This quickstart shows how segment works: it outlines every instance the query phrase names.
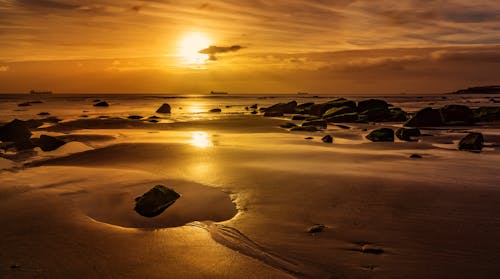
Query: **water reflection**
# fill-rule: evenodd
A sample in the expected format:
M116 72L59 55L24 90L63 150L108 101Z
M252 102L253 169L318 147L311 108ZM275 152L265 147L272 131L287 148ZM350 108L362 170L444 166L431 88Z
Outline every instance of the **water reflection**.
M208 133L204 132L193 132L192 131L191 136L190 144L197 147L204 148L212 146L213 144L210 139Z

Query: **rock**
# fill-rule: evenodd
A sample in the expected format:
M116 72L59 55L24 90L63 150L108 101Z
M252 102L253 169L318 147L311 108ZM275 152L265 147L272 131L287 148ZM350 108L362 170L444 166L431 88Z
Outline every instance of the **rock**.
M93 105L95 107L108 107L109 105L106 101L102 101L100 102L99 102Z
M317 116L310 116L305 119L307 121L320 120L321 118Z
M51 114L47 112L46 112L41 112L37 114L40 116L46 116Z
M213 113L219 113L223 111L219 108L215 108L213 109L212 109L208 112Z
M29 139L32 134L26 122L18 119L14 119L14 120L6 124L0 128L0 141L7 142L23 142Z
M351 127L344 125L338 124L334 125L342 129L350 129Z
M312 140L314 138L312 137L307 137L303 139L309 140Z
M386 107L384 108L375 108L369 109L364 111L359 114L359 120L363 122L380 122L389 121L391 118L391 111Z
M292 118L292 120L303 120L307 119L307 116L301 115L293 115Z
M153 116L148 117L148 119L160 119L160 117L156 116L153 115Z
M395 134L398 139L405 141L414 141L410 138L412 137L416 137L421 135L420 130L417 128L399 128L396 132Z
M361 249L362 254L363 253L374 254L382 254L384 252L383 249L375 248L371 247L367 245L363 245Z
M313 126L318 127L323 129L327 128L327 122L324 120L312 120L314 121L309 121L302 123L301 127Z
M39 147L44 151L52 151L56 149L65 144L65 142L54 137L49 136L45 135L41 135L39 139L33 139L34 144Z
M500 120L500 107L479 107L473 111L475 121L480 122L485 122L496 121Z
M293 123L289 122L286 123L279 126L282 128L286 128L287 129L297 127L297 125Z
M473 111L468 107L464 105L447 105L440 109L441 116L443 121L445 125L469 125L474 123L474 115Z
M312 115L321 116L327 111L332 108L336 108L346 106L354 108L356 107L356 103L354 101L348 100L344 98L340 98L335 100L324 103L319 104L315 104L310 107L310 112L308 112Z
M326 119L327 118L331 117L348 113L354 113L356 112L356 108L348 107L350 106L343 106L341 107L331 108L324 113L322 117Z
M436 109L433 109L429 107L428 107L419 111L409 120L403 125L406 127L416 127L437 126L441 126L443 123L440 111Z
M333 137L330 135L325 135L322 139L323 142L328 143L332 143L333 141Z
M145 193L141 196L135 199L136 203L134 210L142 216L149 217L154 217L160 214L177 200L181 196L173 190L166 187L162 185L157 185Z
M50 116L39 120L28 120L28 122L31 121L33 122L29 122L33 125L39 125L35 127L38 127L40 126L44 123L43 122L53 123L57 123L61 121L62 120L54 116Z
M310 233L318 233L323 232L326 227L325 225L321 224L316 224L308 228L307 232Z
M265 112L274 113L288 114L289 113L295 113L295 110L297 106L297 102L295 101L290 101L292 102L284 103L279 103L265 109Z
M29 102L23 102L25 103L21 103L16 106L21 107L31 106L31 103Z
M312 102L307 102L309 103L304 103L297 106L295 110L295 113L302 114L309 114L310 110L310 109L314 103Z
M136 120L141 119L144 117L137 115L132 115L128 116L128 119L133 119Z
M358 113L347 113L345 114L338 115L330 117L329 117L325 119L327 122L342 123L350 123L357 122L359 119Z
M31 119L23 122L25 123L25 124L28 129L35 129L43 125L44 119ZM49 122L51 121L46 121Z
M409 156L409 158L418 159L418 158L422 158L422 156L418 154L413 154Z
M258 105L256 104L254 104L249 107L249 108L253 109L257 109L258 107Z
M361 113L368 110L377 109L388 109L389 106L387 102L383 100L377 99L370 99L366 100L363 100L358 102L358 104L357 109L359 113Z
M150 119L149 122L153 123L157 123L160 121L156 119Z
M161 105L156 111L156 113L171 113L171 108L169 104L167 103L165 103Z
M400 108L391 108L389 109L390 113L390 117L388 120L388 121L401 122L407 121L408 116L407 113Z
M18 141L13 143L13 146L18 150L23 150L32 149L36 147L35 143L30 139L26 139L28 140Z
M99 99L94 99L93 102L96 103L101 102L101 100Z
M484 141L483 135L481 133L473 132L471 133L470 133L460 140L459 145L459 150L474 151L481 151L483 147Z
M254 115L257 114L259 113L255 110L254 110L250 113Z
M282 112L276 111L266 111L268 110L265 111L263 116L266 117L280 117L284 115Z
M388 128L379 128L381 129L374 130L367 135L366 138L373 142L393 142L394 140L394 132L392 129Z
M291 131L299 131L314 132L319 130L314 126L309 126L301 127L303 126L298 126L293 128L292 127Z
M88 115L82 115L79 117L84 118L88 118Z
M231 106L227 105L226 104L225 108L231 108Z

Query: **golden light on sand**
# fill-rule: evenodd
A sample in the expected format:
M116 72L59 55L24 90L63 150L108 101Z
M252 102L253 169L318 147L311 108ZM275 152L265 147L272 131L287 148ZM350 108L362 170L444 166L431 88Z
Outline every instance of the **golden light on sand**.
M186 35L179 41L178 48L178 54L181 58L183 64L203 64L207 59L209 55L199 53L200 50L207 48L212 44L211 40L203 33L194 32Z
M210 140L208 133L204 132L193 132L192 131L191 136L190 144L194 146L203 148L212 146L212 142Z

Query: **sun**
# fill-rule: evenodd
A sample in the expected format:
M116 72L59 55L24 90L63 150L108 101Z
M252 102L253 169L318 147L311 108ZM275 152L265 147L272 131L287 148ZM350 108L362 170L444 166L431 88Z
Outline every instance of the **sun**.
M203 64L207 59L209 55L199 53L200 50L207 48L212 44L211 40L205 35L197 32L193 32L185 35L178 43L178 54L181 58L183 64Z

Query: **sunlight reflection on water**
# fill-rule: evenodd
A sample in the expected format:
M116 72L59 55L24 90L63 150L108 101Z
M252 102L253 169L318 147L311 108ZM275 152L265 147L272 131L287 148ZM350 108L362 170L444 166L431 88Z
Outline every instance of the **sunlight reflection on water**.
M213 145L209 137L208 133L204 132L193 132L192 131L191 136L190 144L197 147L204 148L209 147Z

